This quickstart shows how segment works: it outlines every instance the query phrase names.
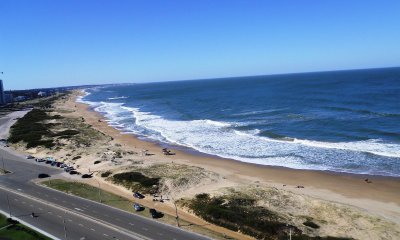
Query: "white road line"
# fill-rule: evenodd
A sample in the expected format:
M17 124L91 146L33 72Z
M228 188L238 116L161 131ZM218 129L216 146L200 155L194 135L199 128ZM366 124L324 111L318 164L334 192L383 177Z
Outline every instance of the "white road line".
M60 218L62 218L62 216L58 215L56 215Z
M79 226L84 227L84 225L82 224L78 224Z
M41 208L37 208L42 211L44 209Z
M104 233L103 235L107 237L110 236Z
M128 224L134 226L136 224L132 223L130 223Z
M92 228L89 230L94 231L96 230Z

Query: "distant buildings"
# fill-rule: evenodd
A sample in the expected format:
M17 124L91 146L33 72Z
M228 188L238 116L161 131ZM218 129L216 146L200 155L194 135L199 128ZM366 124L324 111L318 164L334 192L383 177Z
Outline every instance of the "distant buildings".
M4 81L0 80L0 105L5 105L6 103L5 99L5 95L3 86L3 82Z

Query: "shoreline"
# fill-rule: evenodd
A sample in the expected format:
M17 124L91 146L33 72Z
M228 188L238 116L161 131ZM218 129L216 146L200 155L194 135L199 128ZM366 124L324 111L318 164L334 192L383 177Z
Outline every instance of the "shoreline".
M182 157L186 159L185 163L198 164L202 166L224 167L233 172L247 176L252 178L256 175L266 181L270 181L277 182L288 185L297 185L319 188L326 190L331 190L345 196L352 198L364 198L369 199L371 192L365 194L364 189L365 187L379 184L381 188L385 186L391 188L400 189L400 177L378 175L360 174L344 172L338 172L327 170L295 169L286 167L265 165L245 162L233 159L224 158L218 156L200 152L194 149L182 146L175 146L171 144L148 140L140 139L142 138L131 133L127 134L109 125L105 116L95 110L88 104L74 101L79 108L95 119L100 120L99 124L90 124L94 126L100 127L100 131L109 128L116 136L121 135L122 138L130 138L137 146L142 145L153 154L152 150L158 150L160 154L162 147L168 146L175 151L176 155L166 156L167 158L181 160ZM369 191L373 190L380 201L391 202L400 205L400 194L387 192L382 195L382 190L367 187ZM339 187L333 186L338 184L349 187L348 182L351 182L353 191L345 191ZM369 184L364 181L368 177L374 184ZM334 180L335 184L325 182ZM262 172L269 176L263 176ZM317 181L321 179L325 181Z
M312 236L325 236L348 237L359 239L372 236L378 237L388 233L389 239L395 239L399 236L400 216L400 179L395 177L376 176L311 170L300 170L281 167L260 165L212 156L177 147L172 149L161 142L150 141L109 125L104 115L91 109L90 105L75 101L82 93L74 90L70 95L55 102L53 106L54 114L61 114L63 120L52 120L48 122L60 124L50 130L56 133L72 128L81 132L74 142L58 138L57 149L52 149L39 147L27 149L23 143L14 145L16 150L39 157L51 156L75 167L81 173L94 173L94 179L83 179L63 173L56 177L87 183L96 187L101 183L101 189L131 199L133 191L124 185L112 182L104 173L116 174L137 171L149 177L160 177L162 181L159 194L178 201L178 212L182 219L215 232L239 239L252 239L238 232L229 230L207 222L198 216L184 204L193 200L197 194L205 193L213 197L244 197L256 200L259 207L270 210L278 214L287 222L300 228L303 232ZM176 210L172 202L156 202L150 196L142 200L134 200L147 207L157 209L173 217ZM311 218L322 228L312 230L303 223ZM170 148L177 155L163 155L162 147Z
M381 179L396 180L400 181L400 175L395 176L393 175L373 174L367 173L361 173L346 171L338 171L326 169L293 168L285 166L269 165L257 163L243 161L239 159L232 158L216 155L215 154L202 152L194 148L173 143L163 142L159 140L153 139L144 135L137 135L131 132L126 132L125 133L123 129L119 129L107 123L110 120L101 113L96 111L93 106L87 103L78 101L76 98L75 103L80 104L87 106L87 111L98 115L98 118L105 122L109 127L114 129L118 131L123 135L129 135L137 140L152 144L161 148L166 148L188 155L205 158L221 160L225 160L243 163L244 164L253 165L258 167L273 168L285 170L303 171L310 172L320 172L325 174L336 175L341 175L358 178L360 177L364 179L368 178ZM81 93L75 98L83 97Z

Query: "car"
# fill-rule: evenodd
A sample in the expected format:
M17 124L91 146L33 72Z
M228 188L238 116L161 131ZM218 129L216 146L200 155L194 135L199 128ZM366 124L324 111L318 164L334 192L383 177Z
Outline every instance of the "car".
M40 173L39 175L38 173L38 178L48 178L51 176L48 174L44 173Z
M26 156L26 159L34 159L34 156L30 155Z
M51 164L51 166L56 166L57 162L53 161Z
M41 158L36 158L35 161L38 162L44 162L45 160Z
M83 173L82 178L92 178L92 174L84 174Z
M67 165L63 163L62 164L61 163L59 167L62 168L66 167Z
M134 192L133 195L135 198L142 199L146 197L138 192Z
M74 170L70 170L69 173L70 175L74 175L79 173L78 172Z
M136 211L143 211L144 209L144 207L136 203L135 204L134 202L133 207Z
M150 210L149 208L149 212L153 219L154 218L160 218L164 216L164 214L155 210L156 209L151 208Z
M76 170L72 167L65 167L64 170L65 172L69 172L73 170Z
M46 162L44 163L48 164L52 164L54 162L50 160L46 160Z

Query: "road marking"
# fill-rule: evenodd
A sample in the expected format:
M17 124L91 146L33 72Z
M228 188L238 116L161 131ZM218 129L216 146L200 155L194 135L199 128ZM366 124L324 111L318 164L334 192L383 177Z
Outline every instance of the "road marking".
M148 228L142 227L143 230L148 231Z
M18 191L22 191L22 189L17 189Z
M96 230L92 228L89 230L94 231Z
M71 219L67 219L67 221L72 222L72 220Z
M84 227L84 225L82 224L78 224L79 226Z
M78 208L73 208L78 211L84 211L82 209Z
M30 207L34 207L31 203Z
M58 215L56 215L60 218L62 218L62 216Z
M110 236L104 233L103 235L107 237Z
M44 209L41 208L37 208L42 211Z
M136 224L132 223L130 223L128 224L134 226Z

